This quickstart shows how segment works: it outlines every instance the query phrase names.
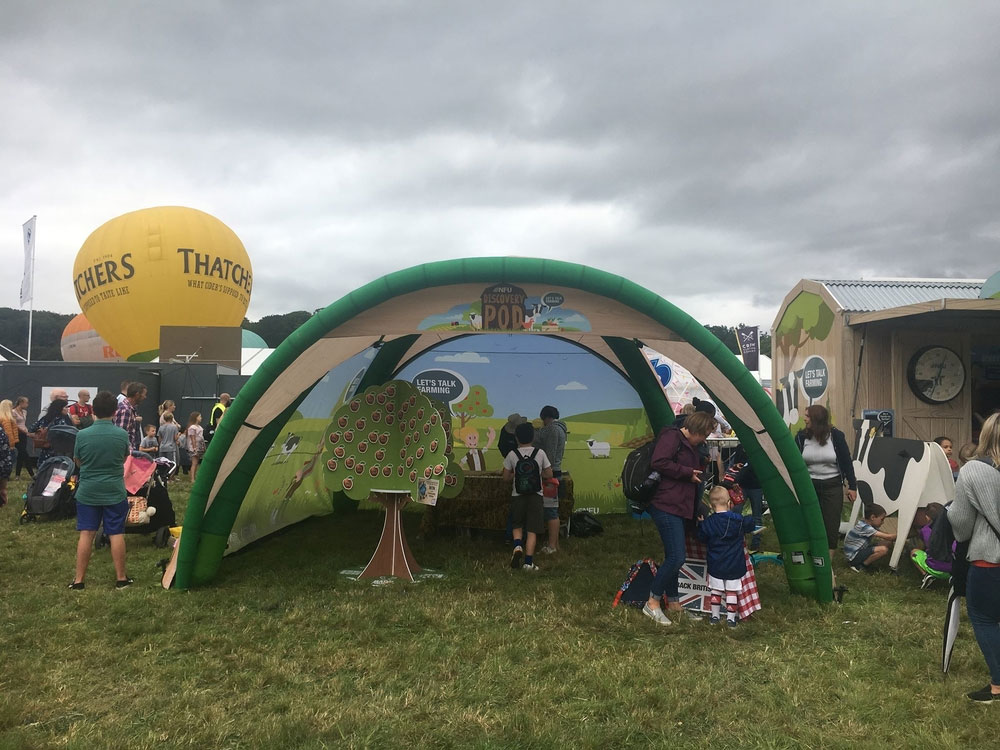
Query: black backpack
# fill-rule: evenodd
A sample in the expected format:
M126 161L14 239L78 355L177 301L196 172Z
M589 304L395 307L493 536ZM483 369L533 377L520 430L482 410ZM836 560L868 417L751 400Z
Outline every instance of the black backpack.
M966 581L969 565L967 560L969 541L956 543L953 530L947 515L947 510L943 510L932 523L931 534L928 540L926 552L928 557L938 561L952 564L951 575L951 585L955 594L959 596L966 596Z
M626 498L629 512L635 515L641 515L646 509L653 497L659 485L659 481L649 480L649 476L652 471L651 460L656 446L667 429L676 429L673 425L662 429L655 439L635 449L628 454L624 463L621 475L621 481L623 492ZM676 460L683 446L679 443L677 452L672 459Z
M595 516L588 511L581 510L572 513L570 520L569 529L570 535L578 537L588 537L603 533L603 525Z
M942 510L932 523L930 536L927 545L927 556L935 560L946 563L954 562L953 545L956 540L946 510Z
M518 450L518 457L514 467L514 491L520 495L528 495L540 493L542 488L540 471L535 459L539 449L535 447L529 456L523 456Z
M621 483L623 492L626 498L629 511L634 514L640 514L644 511L655 493L658 483L646 482L651 472L651 460L657 441L655 439L629 452L625 460L621 474Z

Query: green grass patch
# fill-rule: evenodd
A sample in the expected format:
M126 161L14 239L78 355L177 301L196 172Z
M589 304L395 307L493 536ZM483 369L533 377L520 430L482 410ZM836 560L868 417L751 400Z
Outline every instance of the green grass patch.
M0 613L4 665L0 673L0 748L140 748L523 747L908 747L993 747L999 717L994 706L971 705L961 694L986 683L986 669L967 624L962 625L949 678L938 670L945 591L919 591L917 574L905 565L901 575L857 576L836 561L838 576L850 589L842 605L820 605L789 593L781 568L763 565L758 574L764 609L735 631L699 623L660 628L633 609L609 606L630 564L641 556L661 557L662 548L651 524L607 516L601 537L565 540L557 556L540 558L541 573L528 575L507 568L508 548L497 538L440 535L422 540L416 515L403 519L418 563L445 573L443 579L378 587L344 578L338 571L366 564L383 525L376 511L311 519L226 558L213 586L184 593L159 589L156 561L164 556L149 536L128 535L129 570L138 583L116 592L108 551L95 551L85 592L69 592L76 536L73 521L18 525L20 505L16 500L0 512ZM177 511L184 512L186 482L170 489ZM11 497L18 497L25 483L12 482ZM764 547L777 547L768 531Z

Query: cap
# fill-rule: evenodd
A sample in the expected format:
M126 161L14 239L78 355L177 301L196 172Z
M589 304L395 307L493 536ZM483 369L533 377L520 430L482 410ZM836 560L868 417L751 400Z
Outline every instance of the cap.
M518 413L513 413L509 415L506 423L502 429L506 432L513 435L517 426L518 425L526 422L527 418L522 416Z

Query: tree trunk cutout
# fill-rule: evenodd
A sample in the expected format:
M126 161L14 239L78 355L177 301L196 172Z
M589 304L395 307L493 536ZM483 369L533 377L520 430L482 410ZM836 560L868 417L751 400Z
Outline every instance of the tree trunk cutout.
M421 572L421 567L417 564L407 543L401 521L401 510L410 500L409 493L372 492L370 499L383 505L385 509L385 519L382 534L378 545L370 561L358 578L378 578L384 576L393 576L413 582L415 573Z

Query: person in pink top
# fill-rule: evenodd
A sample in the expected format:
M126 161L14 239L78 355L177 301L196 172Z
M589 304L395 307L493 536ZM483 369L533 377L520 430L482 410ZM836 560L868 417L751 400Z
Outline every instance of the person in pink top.
M201 425L202 416L200 412L195 411L190 414L188 426L185 433L187 448L191 461L190 478L193 483L196 479L198 466L205 449L204 431Z

